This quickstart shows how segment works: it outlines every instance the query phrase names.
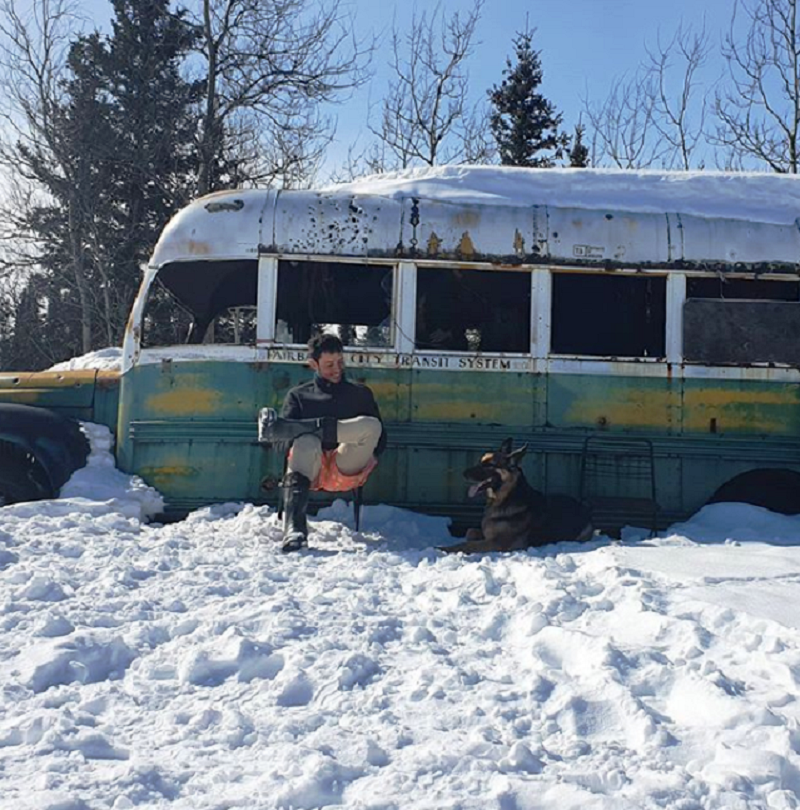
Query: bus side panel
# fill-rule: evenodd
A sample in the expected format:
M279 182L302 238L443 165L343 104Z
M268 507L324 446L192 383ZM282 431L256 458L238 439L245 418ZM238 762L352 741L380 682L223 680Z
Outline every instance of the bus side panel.
M280 409L288 389L311 378L309 370L301 364L266 364L239 362L198 361L134 366L122 379L119 414L120 436L119 465L127 472L137 474L164 494L170 511L185 511L207 503L244 500L260 503L277 501L278 489L265 491L261 485L266 478L276 484L283 471L285 455L282 449L266 449L257 444L257 413L264 405ZM399 376L394 372L353 369L348 376L354 381L367 383L375 392L385 421L408 420L411 371ZM407 490L405 478L406 449L390 446L380 474L372 477L364 495L369 500L397 501L397 493Z
M189 508L205 503L260 498L259 485L265 451L257 445L256 413L262 405L275 403L281 393L275 387L285 383L285 375L272 376L261 363L199 361L135 366L122 377L119 412L118 461L124 471L137 474L164 494L169 504Z
M754 469L787 468L800 472L800 386L794 383L783 384L766 380L727 380L688 378L684 384L684 447L682 451L681 510L684 514L692 513L705 504L718 487L737 475Z
M406 425L393 426L389 441L406 456L404 498L406 502L433 511L447 511L443 505L449 504L458 511L459 506L470 506L463 471L478 462L482 454L497 447L508 436L520 443L529 435L534 426L543 423L543 385L540 377L529 373L453 372L415 368L411 376L409 417Z
M791 382L782 383L756 380L725 380L688 378L684 384L684 431L688 434L704 433L735 434L758 436L777 436L800 437L800 386Z
M98 371L96 380L92 421L96 423L106 425L112 432L116 434L119 407L120 375L118 371Z
M0 392L4 402L48 408L65 416L95 422L94 414L96 370L78 370L61 372L40 372L6 373L0 374ZM110 376L115 379L118 375L113 371Z
M414 371L412 386L411 413L413 421L426 422L445 422L464 425L489 424L530 427L542 423L542 415L536 407L538 400L535 394L539 378L527 372L438 372L418 369ZM468 429L462 433L472 435L472 431Z
M556 428L584 428L615 431L677 433L681 432L681 381L671 377L595 375L551 373L548 378L547 395L547 423Z

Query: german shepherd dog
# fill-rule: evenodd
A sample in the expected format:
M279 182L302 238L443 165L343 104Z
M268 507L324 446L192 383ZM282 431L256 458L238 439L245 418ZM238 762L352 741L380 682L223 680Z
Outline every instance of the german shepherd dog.
M497 451L485 453L478 464L464 471L465 478L473 483L469 490L470 498L485 493L486 503L480 529L473 528L468 530L465 541L456 545L442 548L445 552L480 553L518 550L560 541L583 541L589 539L593 533L590 510L573 497L561 495L546 496L529 485L519 464L527 449L527 444L512 452L512 439L508 438Z

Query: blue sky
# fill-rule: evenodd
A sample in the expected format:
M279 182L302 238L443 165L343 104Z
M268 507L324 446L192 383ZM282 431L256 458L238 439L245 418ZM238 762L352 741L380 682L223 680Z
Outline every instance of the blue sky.
M585 98L603 101L616 77L635 72L638 65L646 59L646 44L653 48L659 35L667 42L681 22L699 31L704 24L713 44L717 45L730 24L733 0L673 0L669 3L646 0L486 0L477 43L469 68L476 99L494 84L501 82L506 57L512 55L514 34L525 28L527 18L531 27L535 27L534 47L540 51L544 70L543 92L564 115L564 125L570 132L578 121ZM393 0L353 0L352 5L362 28L388 32L395 18L400 30L410 20L414 4ZM386 82L385 57L376 56L376 76L369 91L372 102L378 100ZM442 5L447 12L472 8L472 0L445 0ZM341 113L339 134L359 131L347 125L351 117ZM708 83L721 69L718 63L707 71ZM417 11L433 8L433 4L416 3Z
M470 63L471 78L477 92L500 81L506 57L511 54L514 33L525 28L527 18L536 31L533 44L541 53L545 79L545 92L564 113L566 124L575 122L581 106L579 97L587 95L604 97L613 79L627 71L633 71L646 56L645 43L655 44L659 30L665 38L671 36L681 21L699 29L705 20L707 30L716 42L730 21L733 0L672 0L667 3L647 0L486 0L474 55ZM410 20L413 4L391 0L353 0L352 5L362 26L379 30L391 28L394 15L401 30L404 22ZM446 0L442 7L449 11L468 10L473 0ZM417 11L433 6L418 2Z
M469 68L475 101L501 79L506 57L512 54L512 40L516 32L525 29L527 18L531 27L535 27L534 46L541 52L544 75L543 92L563 114L565 128L571 132L581 113L583 97L599 102L605 98L614 79L633 72L646 57L645 44L655 45L659 32L666 39L672 36L680 23L698 30L704 24L715 48L730 24L734 0L673 0L667 3L648 0L486 0L474 52ZM373 82L355 95L347 105L336 108L338 148L344 155L347 143L364 138L365 122L370 103L374 105L377 124L377 107L386 85L389 38L393 21L402 32L410 21L413 10L431 12L436 4L393 0L341 0L343 7L351 10L361 33L375 32L384 44L375 55ZM109 18L111 5L104 0L82 0L80 5L103 26ZM471 8L474 0L443 0L442 7L448 13ZM707 70L708 92L712 78L722 70L718 62Z

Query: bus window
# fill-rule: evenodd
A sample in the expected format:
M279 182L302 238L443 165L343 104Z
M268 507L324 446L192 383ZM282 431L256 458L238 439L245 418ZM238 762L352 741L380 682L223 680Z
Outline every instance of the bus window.
M716 276L707 278L687 278L687 298L684 308L684 357L686 361L715 365L770 363L800 365L800 331L796 328L800 317L800 283L792 281L734 278Z
M188 343L255 344L256 299L258 262L250 260L209 262L205 261L177 263L163 267L149 293L143 319L142 347L150 347Z
M528 353L530 349L531 276L529 272L461 269L443 269L419 268L417 274L416 322L415 347L422 350Z
M276 326L276 339L281 343L304 344L319 331L334 331L346 346L371 347L392 346L391 312L393 268L388 266L316 261L298 261L280 260L278 266L278 280Z
M551 352L558 354L643 358L662 358L665 354L666 277L610 274L553 273L551 324Z

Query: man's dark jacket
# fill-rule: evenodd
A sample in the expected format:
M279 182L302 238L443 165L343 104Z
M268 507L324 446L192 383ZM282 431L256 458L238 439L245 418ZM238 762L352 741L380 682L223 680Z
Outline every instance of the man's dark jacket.
M338 420L353 418L359 416L372 416L380 419L380 413L372 392L367 386L350 382L344 377L336 385L316 374L312 380L292 388L287 394L283 404L281 416L288 419L313 419L323 417L334 417ZM382 433L374 453L377 457L384 450L387 438L386 429L383 425ZM323 443L323 450L335 449L337 444Z

